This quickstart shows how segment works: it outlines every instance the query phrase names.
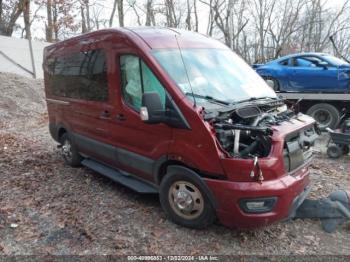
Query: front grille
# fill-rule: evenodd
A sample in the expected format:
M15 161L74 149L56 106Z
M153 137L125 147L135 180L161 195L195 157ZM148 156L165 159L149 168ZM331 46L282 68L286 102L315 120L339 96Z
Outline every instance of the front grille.
M290 135L286 137L283 154L284 158L284 162L286 171L290 172L296 169L301 166L306 162L312 157L312 147L314 144L314 142L318 136L313 126L312 128L308 128L297 132Z

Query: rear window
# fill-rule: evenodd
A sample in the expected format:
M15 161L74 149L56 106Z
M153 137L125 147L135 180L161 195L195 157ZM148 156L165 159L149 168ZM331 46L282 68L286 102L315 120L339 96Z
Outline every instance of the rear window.
M49 92L51 95L85 100L98 101L106 101L108 98L108 93L107 70L105 54L103 50L99 49L85 52L74 53L67 56L52 58L48 60L48 80Z

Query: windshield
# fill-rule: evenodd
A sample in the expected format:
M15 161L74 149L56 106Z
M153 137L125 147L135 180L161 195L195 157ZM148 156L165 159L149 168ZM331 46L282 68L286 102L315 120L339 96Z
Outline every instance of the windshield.
M336 66L346 65L350 65L350 64L341 59L338 58L333 56L328 55L324 55L326 56L323 56L326 60Z
M276 94L255 71L233 52L229 50L219 49L182 49L181 54L178 49L165 49L152 51L157 60L182 91L190 98L192 98L192 88L198 102L203 102L206 100L219 101L227 103L233 103L254 98L263 98L267 97L276 98ZM183 62L181 57L182 52Z

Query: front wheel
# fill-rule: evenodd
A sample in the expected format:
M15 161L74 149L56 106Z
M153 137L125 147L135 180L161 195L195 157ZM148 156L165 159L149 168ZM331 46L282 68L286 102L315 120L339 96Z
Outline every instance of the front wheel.
M189 176L181 174L168 174L163 179L160 186L160 201L163 209L169 219L173 221L173 222L182 226L199 229L207 227L213 223L215 219L215 211L209 200L208 196L204 193L205 191L202 185Z

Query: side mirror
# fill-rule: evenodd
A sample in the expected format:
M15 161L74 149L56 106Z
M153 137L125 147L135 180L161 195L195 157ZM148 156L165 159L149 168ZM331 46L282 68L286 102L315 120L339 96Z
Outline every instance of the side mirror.
M165 113L159 94L156 92L148 92L143 94L142 99L142 105L140 109L140 116L141 120L147 123L151 124L155 124L163 122L165 119Z

